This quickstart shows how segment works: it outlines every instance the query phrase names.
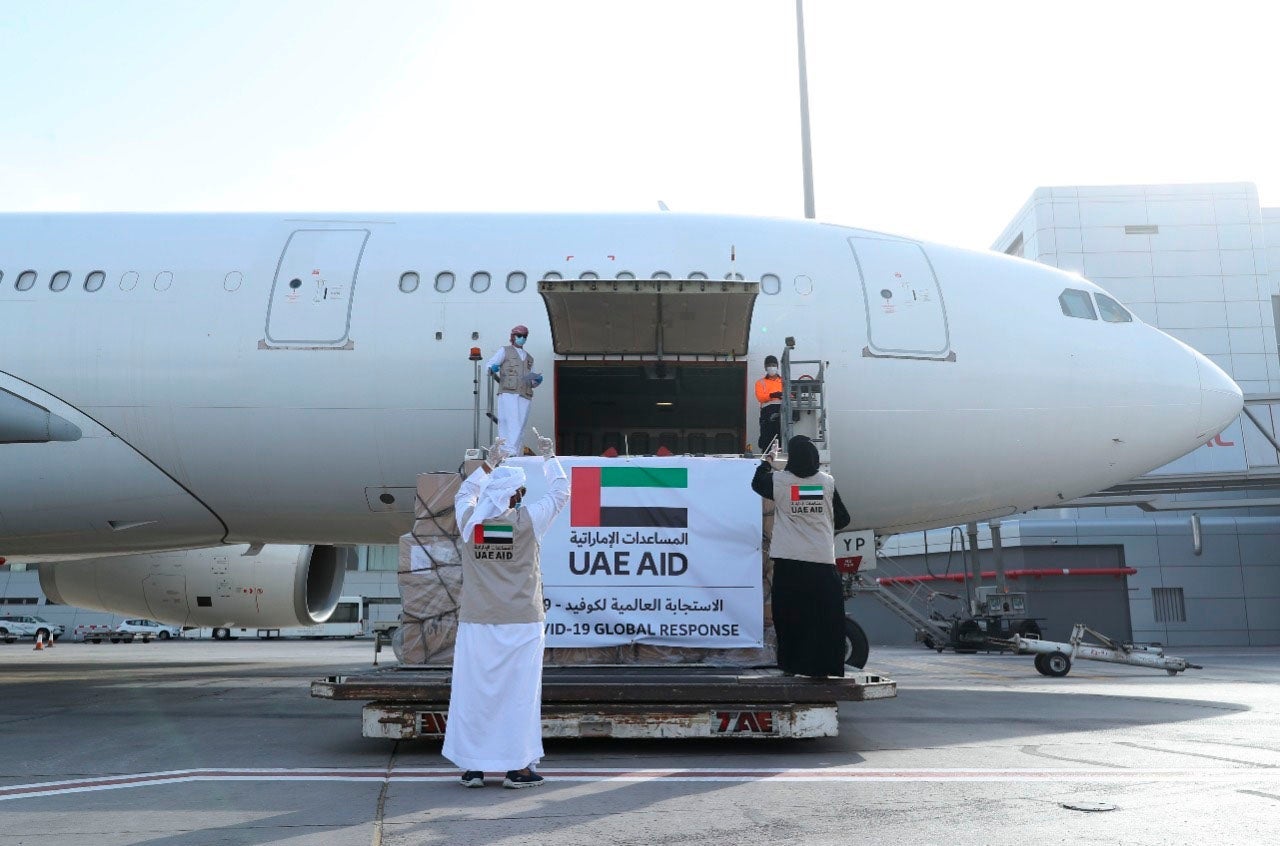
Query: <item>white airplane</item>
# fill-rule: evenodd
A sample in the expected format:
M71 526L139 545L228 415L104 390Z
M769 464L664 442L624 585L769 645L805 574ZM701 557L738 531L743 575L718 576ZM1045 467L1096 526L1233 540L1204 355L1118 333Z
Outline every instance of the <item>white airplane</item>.
M488 359L518 322L532 329L527 347L548 379L535 398L530 424L556 433L561 453L598 454L609 442L643 451L736 452L755 440L757 411L750 386L788 335L797 338L796 358L823 360L830 464L856 525L888 533L995 518L1057 504L1142 474L1200 446L1229 424L1243 407L1240 388L1207 358L1138 319L1081 277L1022 260L808 221L666 214L645 215L0 215L0 555L12 562L43 562L42 584L53 600L194 625L308 623L327 617L342 588L342 545L391 543L408 528L416 473L455 468L475 439L474 346Z

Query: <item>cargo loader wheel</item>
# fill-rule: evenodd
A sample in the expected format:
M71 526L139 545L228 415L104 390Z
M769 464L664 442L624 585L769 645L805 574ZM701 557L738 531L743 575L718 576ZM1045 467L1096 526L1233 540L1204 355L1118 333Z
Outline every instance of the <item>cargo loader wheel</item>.
M1040 653L1035 656L1035 668L1043 675L1051 677L1065 677L1070 671L1072 664L1068 655L1059 652Z
M844 621L845 627L844 660L845 665L863 669L868 661L869 653L869 644L866 634L859 624L850 617L846 616Z
M168 640L171 636L169 632L162 630L158 636L160 640Z

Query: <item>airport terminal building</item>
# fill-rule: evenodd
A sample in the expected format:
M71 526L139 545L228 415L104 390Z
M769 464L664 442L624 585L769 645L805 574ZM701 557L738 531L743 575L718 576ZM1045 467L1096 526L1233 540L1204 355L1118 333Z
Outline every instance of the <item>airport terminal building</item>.
M1206 354L1239 383L1246 395L1246 413L1209 445L1147 476L1065 507L1006 518L1002 524L1005 566L1030 572L1087 570L1086 576L1023 577L1010 587L1028 593L1028 614L1041 619L1046 637L1062 640L1074 622L1083 622L1116 637L1178 645L1280 645L1280 454L1274 445L1280 413L1280 209L1262 209L1253 184L1224 184L1038 188L993 243L995 250L1081 274L1107 290L1133 314ZM889 538L881 574L946 575L964 571L955 531L944 529ZM399 610L396 547L365 547L349 558L344 594L365 596L371 620L394 620ZM45 604L36 573L17 566L0 571L0 613L37 614L65 625L112 622L108 615ZM913 628L872 598L858 595L849 607L875 644L911 642ZM989 529L983 524L980 533L984 569L990 569ZM1084 319L1108 319L1108 315L1069 314Z

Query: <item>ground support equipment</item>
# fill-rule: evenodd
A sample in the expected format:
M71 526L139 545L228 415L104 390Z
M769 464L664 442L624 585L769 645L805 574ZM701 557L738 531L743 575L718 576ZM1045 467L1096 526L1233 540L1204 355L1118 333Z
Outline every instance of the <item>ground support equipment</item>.
M1056 642L1018 635L1004 641L995 641L1020 654L1035 654L1035 667L1043 676L1060 677L1067 675L1076 660L1088 660L1162 669L1172 676L1189 669L1203 669L1183 658L1165 655L1161 645L1144 645L1118 642L1089 628L1085 624L1076 623L1068 642ZM1101 643L1086 642L1086 636L1090 636Z
M836 736L838 702L893 698L897 683L871 673L835 678L787 677L777 670L684 665L676 667L629 666L545 667L543 678L543 736L565 738L784 738ZM364 737L398 739L443 737L447 716L451 668L394 667L359 675L329 677L312 683L312 697L337 700L365 700L362 723Z

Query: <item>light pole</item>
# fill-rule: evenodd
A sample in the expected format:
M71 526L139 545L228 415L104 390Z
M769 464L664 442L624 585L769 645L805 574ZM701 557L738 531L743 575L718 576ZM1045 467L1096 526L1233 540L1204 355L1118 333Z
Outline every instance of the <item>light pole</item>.
M815 219L815 213L809 119L807 75L804 33L803 8L803 0L796 0L796 6L800 99L801 135L805 215L805 219Z

